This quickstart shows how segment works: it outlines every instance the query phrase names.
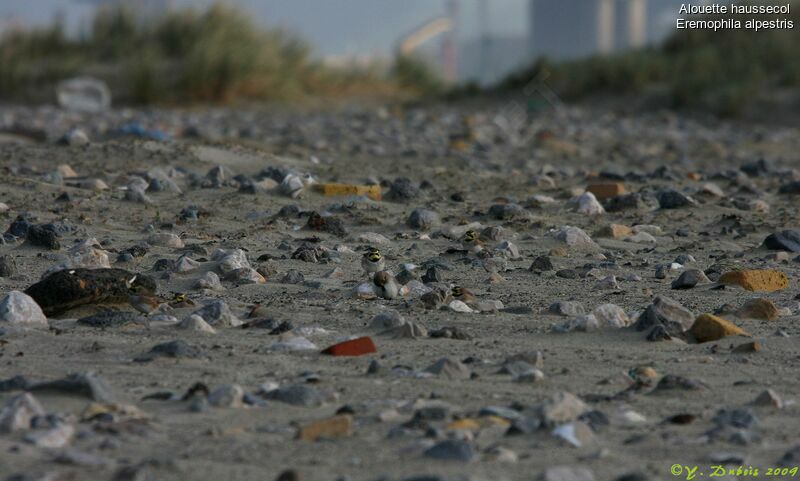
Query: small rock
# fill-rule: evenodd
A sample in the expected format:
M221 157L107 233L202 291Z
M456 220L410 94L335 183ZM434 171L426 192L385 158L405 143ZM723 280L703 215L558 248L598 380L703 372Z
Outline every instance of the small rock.
M300 428L297 435L298 439L306 441L313 442L323 438L329 439L352 436L353 430L353 420L351 415L343 414L326 419L310 423L305 425Z
M693 335L696 340L701 343L719 340L727 336L750 336L748 333L732 323L722 318L709 314L703 314L698 316L691 328L689 329L689 333Z
M749 291L758 292L771 292L785 289L788 285L788 278L783 272L775 270L742 270L736 271L728 272L719 277L718 282L722 284L731 284L738 285Z
M458 461L467 463L472 461L476 456L472 446L469 442L462 440L444 440L431 447L424 452L424 456L428 458L445 461Z
M242 387L236 384L230 384L218 388L208 394L208 401L211 406L222 408L240 408L244 406L243 401L244 395L244 391Z
M303 384L296 384L272 390L264 394L265 399L281 402L295 406L312 407L321 406L324 402L324 396L316 389L310 386Z
M596 247L595 243L588 234L578 227L566 226L554 233L554 237L558 240L570 246L581 247Z
M671 284L672 289L687 289L692 288L699 284L707 284L712 282L707 277L704 272L698 269L688 269L681 274L678 278L674 280Z
M23 393L12 397L7 400L0 411L0 433L9 433L20 430L26 430L31 428L31 423L34 418L38 416L44 416L45 412L42 406L34 396L29 393Z
M735 313L738 317L771 321L776 319L780 316L780 312L773 302L765 298L757 298L748 301Z
M46 317L39 305L30 296L18 291L9 291L0 301L0 322L4 322L19 326L28 327L38 327L47 328L49 325Z
M425 369L424 372L430 373L446 379L459 380L468 380L472 376L468 367L459 361L448 358L441 358L433 364Z
M440 224L440 219L437 213L429 209L418 208L418 209L413 210L408 219L408 224L411 228L423 231L426 231Z
M175 248L180 248L184 247L184 243L182 239L175 234L169 233L157 233L150 236L147 241L150 245L157 246Z

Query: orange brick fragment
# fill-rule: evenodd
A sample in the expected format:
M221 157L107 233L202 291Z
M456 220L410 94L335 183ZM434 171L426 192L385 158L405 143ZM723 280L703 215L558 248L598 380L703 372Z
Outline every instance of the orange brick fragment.
M586 189L586 191L591 192L599 200L603 200L623 194L626 192L624 184L617 182L608 182L604 183L594 183L589 185Z
M598 237L618 239L624 238L629 236L633 234L632 229L627 226L619 224L611 224L600 229L597 233Z
M379 185L358 185L348 184L325 183L321 184L316 184L316 189L324 195L327 196L348 196L352 195L361 196L366 196L371 199L377 201L381 201L381 189Z
M788 278L783 272L775 270L743 270L729 272L724 274L719 278L719 282L723 284L733 284L738 285L749 291L760 292L770 292L785 289L788 285Z
M725 337L738 335L743 336L751 336L748 333L729 321L717 316L710 314L703 314L698 316L689 331L696 340L701 343L719 340Z
M376 346L370 337L363 337L343 342L330 346L322 351L322 354L325 354L335 356L358 356L377 352Z
M691 173L687 173L687 178L690 180L698 181L701 180L702 177L699 173L695 172L689 172Z
M300 428L297 435L299 439L312 442L324 437L328 439L334 438L351 436L353 432L353 423L352 416L348 415L338 415L327 419L313 422Z

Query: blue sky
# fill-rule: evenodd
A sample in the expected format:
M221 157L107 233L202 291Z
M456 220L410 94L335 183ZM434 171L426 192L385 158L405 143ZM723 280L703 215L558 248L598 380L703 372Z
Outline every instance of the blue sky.
M417 26L444 11L444 0L228 0L249 10L261 22L268 25L280 25L297 32L312 42L317 53L324 55L386 53L391 51L397 39ZM89 16L90 8L72 0L0 0L0 16L16 15L26 22L40 24L50 22L59 10L67 12L68 21L74 27ZM494 34L509 35L523 35L526 29L526 0L490 0L490 29ZM462 0L461 37L469 37L477 35L479 31L477 0ZM210 0L175 0L179 5L206 5Z

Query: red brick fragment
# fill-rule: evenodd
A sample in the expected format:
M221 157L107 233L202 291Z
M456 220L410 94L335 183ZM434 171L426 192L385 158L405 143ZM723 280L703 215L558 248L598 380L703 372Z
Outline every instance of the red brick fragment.
M371 338L366 336L332 345L322 351L322 354L325 354L335 356L358 356L377 352L376 347Z

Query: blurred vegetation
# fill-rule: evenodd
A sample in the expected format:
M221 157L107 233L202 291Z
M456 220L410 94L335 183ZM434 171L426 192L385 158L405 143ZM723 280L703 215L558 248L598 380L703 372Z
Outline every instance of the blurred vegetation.
M11 100L38 102L51 100L55 84L65 78L78 75L96 76L108 82L116 100L125 103L186 103L199 102L220 103L249 100L290 102L313 97L425 95L442 87L429 67L418 59L397 58L392 66L373 65L332 67L313 60L308 45L301 39L281 30L261 28L243 12L218 3L202 11L187 9L172 11L157 18L143 19L127 8L100 9L94 18L89 33L82 38L68 37L59 23L43 29L8 32L0 41L0 97Z
M566 62L555 63L545 58L539 60L531 68L508 77L499 88L503 90L522 88L534 79L547 77L547 85L566 99L575 99L598 94L629 94L645 96L650 93L666 94L667 106L715 113L722 116L740 116L755 106L763 94L784 88L800 88L800 2L796 1L792 5L791 16L796 28L780 30L680 30L672 34L662 46L611 55ZM753 16L764 20L777 18L776 16ZM723 18L716 16L702 16L697 19ZM741 15L742 21L752 16Z

